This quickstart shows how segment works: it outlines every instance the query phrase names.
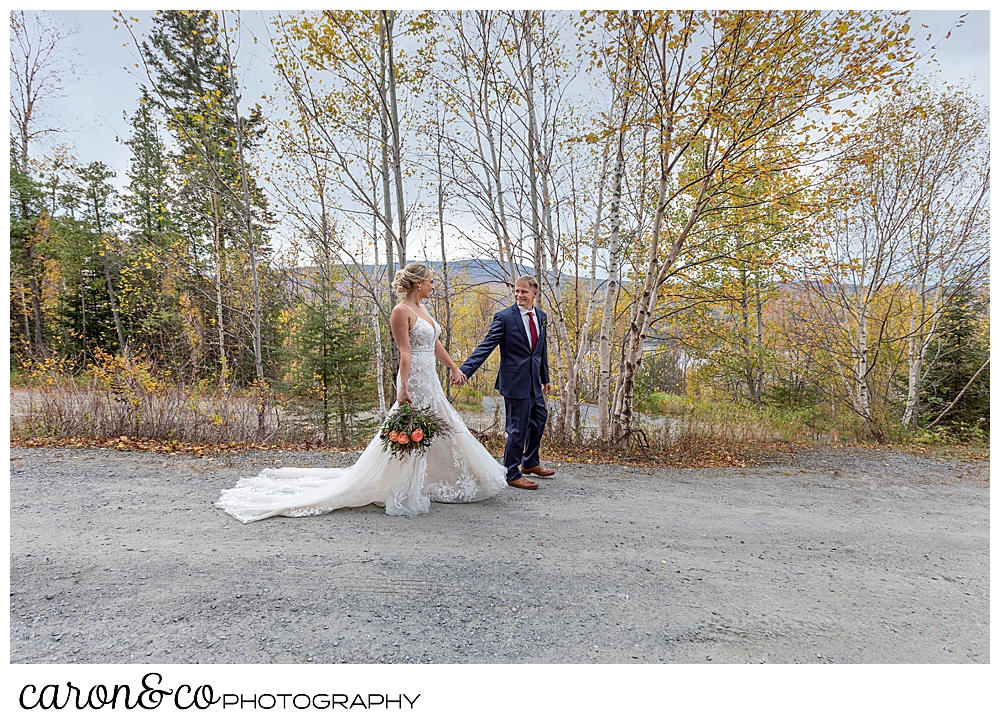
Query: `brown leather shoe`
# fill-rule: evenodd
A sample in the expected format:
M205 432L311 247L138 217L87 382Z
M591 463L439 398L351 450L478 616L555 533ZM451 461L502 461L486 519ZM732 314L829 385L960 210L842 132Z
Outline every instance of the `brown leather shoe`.
M555 471L552 469L539 465L531 468L521 468L521 472L524 474L529 474L546 477L554 475Z
M508 482L508 485L518 488L528 490L533 490L538 488L538 483L527 479L523 477Z

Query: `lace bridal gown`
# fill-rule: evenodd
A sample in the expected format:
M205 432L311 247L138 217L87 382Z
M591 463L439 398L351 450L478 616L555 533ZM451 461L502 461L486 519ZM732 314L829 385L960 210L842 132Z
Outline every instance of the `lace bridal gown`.
M430 502L472 502L492 497L506 487L505 470L474 437L446 397L436 373L434 349L441 328L419 316L409 333L412 353L408 388L413 406L428 406L452 426L453 432L441 436L426 449L426 454L411 454L401 459L382 451L382 440L376 435L352 467L336 469L287 468L263 470L258 477L240 479L235 488L224 491L215 505L244 523L278 515L294 517L323 514L339 508L364 506L369 504L384 505L387 514L412 516L429 511Z

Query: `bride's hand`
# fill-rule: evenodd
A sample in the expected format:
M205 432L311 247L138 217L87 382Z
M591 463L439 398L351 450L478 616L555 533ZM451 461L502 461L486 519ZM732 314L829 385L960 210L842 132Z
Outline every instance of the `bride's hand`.
M467 380L467 376L461 370L456 368L451 374L451 383L457 386L461 386L465 384Z
M397 402L402 405L403 404L407 404L412 402L406 386L405 385L401 385L398 390L397 397Z

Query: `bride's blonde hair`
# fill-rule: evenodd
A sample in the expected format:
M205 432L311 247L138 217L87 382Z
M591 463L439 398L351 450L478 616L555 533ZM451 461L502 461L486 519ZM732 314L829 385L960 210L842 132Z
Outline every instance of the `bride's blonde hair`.
M431 269L425 264L416 262L412 262L396 272L391 287L398 294L404 296L409 293L416 284L428 278L431 274Z

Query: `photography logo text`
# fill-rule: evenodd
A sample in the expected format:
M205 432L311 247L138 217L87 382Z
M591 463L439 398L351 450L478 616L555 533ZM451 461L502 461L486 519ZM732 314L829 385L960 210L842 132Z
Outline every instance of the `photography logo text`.
M224 710L251 710L363 709L412 710L421 695L377 693L340 693L326 692L272 693L268 692L246 693L217 693L212 685L183 683L169 687L165 685L163 676L155 671L143 675L139 685L119 684L96 684L87 688L76 686L70 681L63 684L25 684L20 691L19 704L22 709L60 710L116 708L148 710L156 709L163 705L181 710L218 708Z

